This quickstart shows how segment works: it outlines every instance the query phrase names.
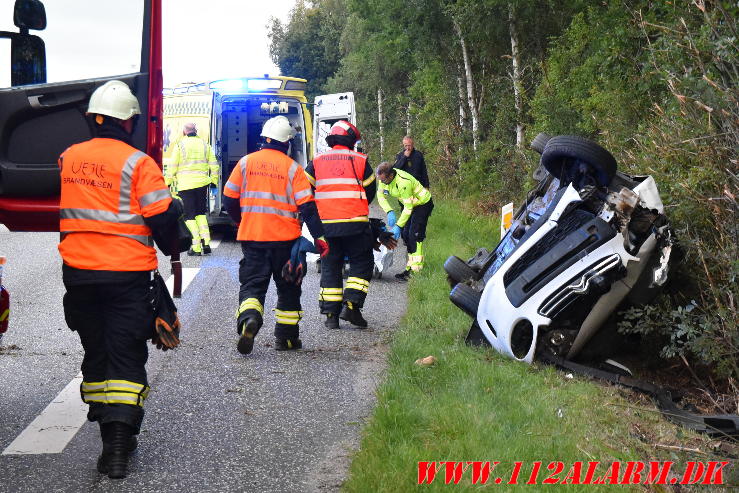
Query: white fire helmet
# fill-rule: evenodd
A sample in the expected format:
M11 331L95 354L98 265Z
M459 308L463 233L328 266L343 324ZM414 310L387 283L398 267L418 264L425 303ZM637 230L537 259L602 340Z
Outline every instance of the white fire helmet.
M286 117L279 115L281 116L276 116L266 121L263 127L261 134L262 137L269 138L282 142L287 142L294 137L295 131Z
M91 95L87 112L94 114L106 115L112 117L122 120L127 120L136 115L141 114L139 103L127 84L118 80L112 80L97 88Z

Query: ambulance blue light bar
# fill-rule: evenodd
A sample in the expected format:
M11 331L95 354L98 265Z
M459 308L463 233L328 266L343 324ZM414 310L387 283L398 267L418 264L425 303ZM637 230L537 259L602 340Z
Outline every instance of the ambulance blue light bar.
M282 80L276 79L225 79L211 82L209 86L212 90L225 92L252 91L279 90L282 86Z

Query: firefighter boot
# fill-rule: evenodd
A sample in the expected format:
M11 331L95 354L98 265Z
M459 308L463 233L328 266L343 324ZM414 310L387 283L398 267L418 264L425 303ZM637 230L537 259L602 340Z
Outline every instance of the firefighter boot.
M361 328L366 328L368 325L367 321L364 319L359 308L353 303L348 301L344 303L342 311L338 317L344 320L350 322L351 324Z
M212 251L210 245L206 244L203 241L202 247L202 251L204 255L208 255L212 253Z
M122 422L115 421L109 424L110 428L110 442L108 450L107 472L110 479L121 479L127 477L127 469L131 443L131 439L134 433L134 429L128 425Z
M202 256L202 250L201 239L197 223L195 220L186 220L185 223L192 236L192 241L191 248L187 251L188 256Z
M108 464L111 452L111 423L104 424L100 423L100 432L103 445L103 450L97 461L97 470L102 474L108 474ZM133 452L137 447L138 444L136 435L131 435L128 445L128 449L129 453Z
M248 317L242 322L241 326L240 337L237 346L238 352L245 355L251 353L253 349L254 341L255 336L259 329L259 320L255 317Z
M287 339L277 338L275 340L275 349L278 351L284 351L297 350L302 348L302 341L297 338L291 338Z
M339 321L337 315L333 313L329 313L327 314L326 315L326 319L324 323L325 327L329 329L338 329L339 327Z
M202 253L205 255L211 254L210 239L210 232L206 215L199 215L195 217L195 221L197 225L199 234L202 244Z

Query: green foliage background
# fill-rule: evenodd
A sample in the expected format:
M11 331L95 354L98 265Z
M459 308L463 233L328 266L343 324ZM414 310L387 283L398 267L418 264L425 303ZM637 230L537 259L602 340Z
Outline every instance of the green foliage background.
M739 3L726 0L627 0L590 2L577 0L298 0L288 23L271 22L272 57L285 75L309 78L309 95L352 90L357 98L358 122L373 163L391 159L399 150L402 136L410 132L427 158L434 193L467 201L480 212L495 213L501 204L523 199L539 155L516 145L516 123L524 125L528 142L539 132L587 136L610 150L624 172L652 174L657 182L669 216L679 236L686 259L674 277L678 285L654 307L629 311L622 322L623 331L651 333L661 341L663 357L682 355L732 384L739 374L736 362L739 349L738 309L739 243L737 195L739 188L739 63L738 34ZM453 25L458 23L468 51L476 105L479 111L479 146L474 151L461 43ZM521 56L522 112L516 111L512 79L510 15L515 16ZM378 89L383 93L383 133L385 148L381 153L377 101Z

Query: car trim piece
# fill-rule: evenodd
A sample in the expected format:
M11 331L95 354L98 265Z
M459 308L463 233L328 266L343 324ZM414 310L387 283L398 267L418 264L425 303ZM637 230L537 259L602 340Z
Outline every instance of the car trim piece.
M553 318L561 309L565 307L580 295L586 294L590 287L590 283L594 277L604 274L621 265L621 260L619 254L615 253L612 255L600 260L583 271L574 279L561 287L542 303L538 310L539 314L548 318Z

